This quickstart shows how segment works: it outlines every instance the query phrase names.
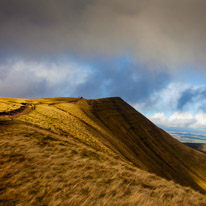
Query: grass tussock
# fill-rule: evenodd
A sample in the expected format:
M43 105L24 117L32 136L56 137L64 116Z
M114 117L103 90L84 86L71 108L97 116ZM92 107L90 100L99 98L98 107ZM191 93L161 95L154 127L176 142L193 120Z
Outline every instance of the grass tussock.
M139 169L113 156L105 154L77 141L71 137L67 137L53 133L53 132L32 126L17 123L5 124L0 125L0 184L0 205L47 205L51 206L62 205L72 205L76 206L83 205L109 205L116 206L114 205L165 206L206 206L206 200L205 196L187 187L183 187L171 181L167 181L155 175Z

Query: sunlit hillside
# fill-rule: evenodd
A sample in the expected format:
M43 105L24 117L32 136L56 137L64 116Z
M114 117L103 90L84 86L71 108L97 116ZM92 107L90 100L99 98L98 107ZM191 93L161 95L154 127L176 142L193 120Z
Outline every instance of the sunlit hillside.
M206 198L203 194L206 190L206 155L185 146L157 127L120 98L111 98L95 100L76 98L18 99L11 99L1 98L0 104L4 105L0 112L0 205L143 205L193 205L202 206L206 205ZM11 101L14 105L12 112L9 105ZM8 101L8 107L4 106Z

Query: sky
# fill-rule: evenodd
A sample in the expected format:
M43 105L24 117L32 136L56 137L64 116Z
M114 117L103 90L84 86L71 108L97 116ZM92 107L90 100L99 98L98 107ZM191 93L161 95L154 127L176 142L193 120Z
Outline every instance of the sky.
M118 95L155 123L161 127L183 130L201 131L206 132L206 43L205 39L206 33L206 0L87 0L0 0L0 97L37 98L61 96L75 97L82 96L86 98L98 98L114 96Z

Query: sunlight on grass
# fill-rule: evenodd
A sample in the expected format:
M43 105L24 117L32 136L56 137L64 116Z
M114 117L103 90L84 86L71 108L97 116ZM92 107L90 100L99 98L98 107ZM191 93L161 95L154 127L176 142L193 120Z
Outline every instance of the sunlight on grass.
M0 142L1 148L0 153L1 157L0 180L1 181L0 188L2 192L0 194L0 204L6 205L112 205L137 205L146 206L153 205L176 206L180 205L185 206L204 206L206 202L205 196L189 188L175 184L171 181L167 181L153 174L148 173L104 153L93 149L83 144L77 142L72 138L62 139L62 137L29 125L13 124L4 128L4 132L0 134Z
M59 98L33 99L20 99L0 98L0 104L2 111L13 111L26 104L30 105L27 113L20 113L12 122L8 117L0 118L0 205L112 205L169 206L206 206L206 197L193 189L201 191L205 188L206 159L204 154L195 151L183 145L161 130L119 98L113 98L94 100L88 100L77 98ZM188 186L184 187L176 183Z
M10 102L4 102L0 101L0 113L4 112L2 113L8 113L14 110L18 109L23 105L21 104Z

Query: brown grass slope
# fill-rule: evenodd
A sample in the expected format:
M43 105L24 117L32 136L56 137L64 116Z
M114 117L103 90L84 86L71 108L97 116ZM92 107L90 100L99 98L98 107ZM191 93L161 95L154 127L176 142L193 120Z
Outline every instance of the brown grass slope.
M205 196L189 188L183 187L171 181L167 181L155 175L139 169L118 158L103 152L94 149L81 143L72 137L60 135L54 133L34 126L21 123L17 121L12 122L4 120L0 122L0 206L20 205L25 206L39 205L58 206L105 206L135 205L142 206L206 206L206 200Z
M180 143L165 132L157 127L142 115L135 110L120 98L110 98L95 100L89 100L74 98L49 98L45 99L4 99L4 101L11 101L21 105L23 103L30 107L30 112L23 115L17 115L14 123L5 117L0 117L1 131L0 150L3 154L2 158L3 162L0 173L2 174L0 181L5 182L0 190L0 197L2 202L15 201L18 196L28 190L30 194L25 198L30 202L34 201L34 205L39 201L46 201L50 205L55 205L53 202L75 201L76 197L80 197L74 205L79 201L87 206L89 202L99 202L100 206L105 202L124 202L125 198L129 198L125 205L131 204L139 201L134 197L141 196L142 205L193 205L188 203L186 199L190 197L190 203L195 197L194 205L206 205L201 195L190 190L189 195L186 189L175 185L159 178L168 187L167 191L163 190L155 183L151 186L147 186L150 181L153 182L149 177L147 172L135 169L134 165L142 169L156 174L167 179L202 192L206 191L206 155L189 148ZM95 199L95 191L100 186L95 183L101 180L101 178L116 177L115 169L112 166L117 164L119 166L124 164L126 168L121 168L118 172L117 178L127 178L120 172L127 171L132 180L138 172L142 174L136 183L131 183L126 180L123 189L118 192L117 182L113 181L106 184L102 184L102 190L96 193L100 195L99 200ZM83 176L82 172L86 173L91 170L84 166L88 164L93 168L91 176L95 175L94 181L88 180L88 190L84 195L80 189L86 182L82 181ZM65 185L62 181L75 178L75 184L80 181L83 185L74 186L77 190L73 189L71 194L67 192L71 187L71 183ZM66 172L61 179L61 183L57 192L55 189L57 183L53 184L52 179L56 177L61 170ZM105 171L99 173L95 165L105 165ZM76 161L83 164L83 169L75 166ZM124 188L129 188L128 197L123 195L125 190ZM87 159L82 158L82 150L88 150L85 155ZM61 196L58 191L64 190L66 196ZM143 190L141 184L146 185L148 193ZM36 185L43 180L45 187ZM52 153L59 154L57 158L53 158ZM130 169L133 168L135 172L128 171L126 164ZM75 168L72 174L67 169ZM28 181L24 181L24 175L28 176ZM115 187L115 195L110 195ZM45 192L50 192L44 199ZM22 202L23 197L16 201ZM143 181L140 185L139 182L142 177ZM47 159L52 162L52 168L51 166ZM27 171L27 164L31 168ZM6 158L4 153L8 154L8 158ZM36 191L31 191L34 186ZM39 200L33 199L40 196ZM167 193L171 188L171 194ZM94 159L97 153L98 158ZM65 164L58 164L63 161ZM72 154L67 156L67 152ZM9 194L13 194L12 199ZM47 166L43 167L44 162ZM54 168L58 167L57 172ZM26 173L20 173L21 170ZM56 196L51 200L53 195ZM178 200L174 199L179 196ZM66 166L70 164L70 168ZM40 195L37 191L41 191ZM30 158L33 159L30 163ZM27 153L29 157L27 160Z
M142 169L149 171L167 179L172 180L183 185L188 186L203 192L206 190L206 155L198 152L187 147L156 126L120 98L108 98L96 100L74 99L65 99L58 98L54 99L40 100L41 104L36 104L36 109L27 115L20 117L19 120L29 123L62 135L69 135L94 148L111 154L119 154L122 158L131 162L136 166Z
M91 106L90 111L105 127L112 134L109 138L109 141L113 150L117 151L124 157L140 168L147 170L165 178L173 180L183 185L186 185L202 191L206 191L206 155L198 152L187 147L156 126L150 121L134 109L120 98L112 98L110 99L91 100L87 102Z

